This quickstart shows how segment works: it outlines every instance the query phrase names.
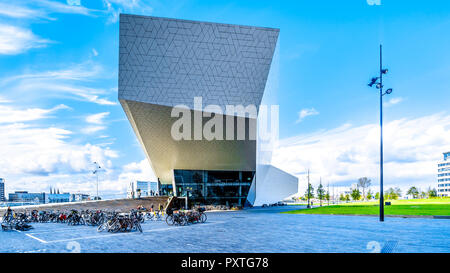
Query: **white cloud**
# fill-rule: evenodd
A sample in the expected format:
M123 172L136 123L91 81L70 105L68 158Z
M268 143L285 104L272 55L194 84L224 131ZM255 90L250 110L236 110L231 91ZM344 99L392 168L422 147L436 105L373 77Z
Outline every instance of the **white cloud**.
M62 104L50 109L35 108L21 109L17 109L10 106L0 105L0 124L5 123L12 123L30 121L47 118L49 114L61 109L68 109L69 107Z
M79 6L81 5L81 1L79 0L68 0L66 1L68 5L72 5Z
M391 98L390 100L383 104L387 107L395 105L403 101L403 98L401 97L394 97L396 98Z
M89 115L86 118L86 122L96 124L103 124L104 122L104 118L105 118L111 113L109 112L104 112L100 113Z
M319 113L318 111L313 108L309 108L311 109L303 109L299 112L298 113L298 118L296 122L297 123L298 123L302 122L305 117L309 116L318 115Z
M34 9L29 8L25 6L21 6L16 4L4 3L0 3L0 15L3 16L15 18L38 18L45 17L45 15L42 11Z
M103 0L103 3L106 9L106 12L109 14L108 23L116 23L119 18L119 14L123 12L138 12L142 14L148 15L153 12L153 8L143 1L137 0Z
M98 51L94 48L93 47L92 52L94 56L98 56Z
M372 179L374 185L379 184L379 126L375 124L369 124L357 127L347 124L331 130L325 130L306 135L301 135L280 141L280 146L274 151L273 164L285 170L298 176L302 189L306 185L304 172L310 167L312 173L313 183L318 183L320 175L324 181L333 184L349 185L357 181L359 177L367 176ZM441 158L443 151L450 150L450 115L440 113L415 119L401 119L385 123L384 130L384 168L385 174L384 179L386 187L399 186L404 189L412 185L423 187L436 186L436 164Z
M76 14L88 16L95 16L102 11L87 8L81 5L80 0L67 0L67 4L56 1L38 0L40 1L30 0L19 1L11 1L8 3L0 3L0 16L4 16L12 18L25 19L38 19L57 20L54 18L50 17L50 14L60 13L63 14Z
M12 25L0 24L0 54L9 55L14 55L22 53L30 49L35 48L39 48L44 47L52 41L41 38L37 36L30 30L15 26Z
M90 169L90 164L94 161L99 161L104 162L108 159L117 157L117 153L111 150L101 148L95 145L88 144L82 145L72 143L68 141L72 132L68 130L53 127L45 128L37 128L33 126L16 123L14 124L0 125L0 130L8 132L8 134L0 134L0 145L2 148L0 160L0 173L5 176L17 174L22 175L31 174L47 176L46 175L62 173L76 173L85 172Z
M89 9L81 5L73 5L65 4L60 2L54 1L41 0L37 2L33 2L33 3L38 5L45 9L48 13L61 13L72 14L89 15L93 15L93 13L97 11L95 10Z
M12 101L10 100L9 100L1 96L0 97L0 103L9 103Z
M40 72L30 72L10 77L4 78L0 80L0 87L4 93L10 92L8 98L23 101L26 99L41 99L45 97L72 99L91 102L102 105L116 105L117 103L99 95L106 95L112 92L106 90L86 86L92 81L104 78L102 67L96 63L91 61L87 61L79 64L72 65L65 69Z
M84 128L83 127L82 132L85 134L92 134L106 129L106 126L88 126Z
M50 113L67 108L64 104L50 109L33 108L27 109L20 109L10 106L0 105L0 131L5 133L0 134L0 172L7 181L7 188L9 192L15 190L24 190L37 191L48 190L49 185L58 186L61 190L75 192L79 191L92 193L94 178L92 174L93 167L92 162L97 161L105 168L106 172L102 173L102 186L104 190L118 188L118 174L114 172L114 168L111 160L118 157L118 153L107 146L95 145L89 143L81 144L71 138L75 135L69 130L52 126L41 126L31 123L49 117Z
M92 80L92 78L100 76L103 71L102 66L97 63L91 61L88 61L77 64L63 65L69 68L65 69L46 71L42 71L31 73L27 73L2 79L1 84L5 84L20 80L34 79L47 81L50 80L65 80L84 81L88 81Z
M120 13L125 12L130 12L135 13L137 12L148 15L154 10L146 1L136 0L103 0L103 5L104 9L91 9L83 6L80 0L66 0L66 3L58 1L38 0L40 1L30 0L24 0L22 1L14 1L14 3L0 3L0 16L23 19L38 19L57 20L49 15L53 14L75 14L87 16L106 16L108 24L117 22Z
M115 4L122 6L126 8L136 8L141 6L142 5L142 1L138 0L108 0L104 1L107 2Z
M147 159L145 159L139 162L135 162L125 165L122 172L119 176L119 181L121 181L127 185L131 182L135 180L152 181L157 181L157 178L154 173L150 166L150 165Z

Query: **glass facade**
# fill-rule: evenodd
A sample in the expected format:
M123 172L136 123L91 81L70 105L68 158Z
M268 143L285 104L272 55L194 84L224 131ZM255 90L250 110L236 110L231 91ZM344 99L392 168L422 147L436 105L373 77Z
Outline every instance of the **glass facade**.
M167 196L172 196L173 194L173 188L172 184L161 184L160 187L160 195Z
M48 198L48 203L55 203L70 202L70 193L63 193L61 194L48 194L46 197L46 201Z
M44 204L46 200L46 198L45 193L29 193L26 191L17 191L14 193L9 193L9 201L12 202L33 202L37 204Z
M218 205L239 206L243 206L247 197L253 178L255 171L228 171L194 170L174 170L175 183L177 196L184 197L188 195L190 205Z

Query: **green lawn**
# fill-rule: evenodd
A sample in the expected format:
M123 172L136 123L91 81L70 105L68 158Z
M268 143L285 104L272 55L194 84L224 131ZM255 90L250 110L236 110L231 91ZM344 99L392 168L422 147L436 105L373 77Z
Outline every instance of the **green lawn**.
M396 200L392 200L392 206L385 206L385 215L431 215L450 216L450 198L435 198L431 199ZM379 209L378 202L357 202L355 203L345 203L337 205L333 205L320 207L316 207L312 209L305 209L288 211L282 213L295 214L324 214L347 215L375 215L379 214Z

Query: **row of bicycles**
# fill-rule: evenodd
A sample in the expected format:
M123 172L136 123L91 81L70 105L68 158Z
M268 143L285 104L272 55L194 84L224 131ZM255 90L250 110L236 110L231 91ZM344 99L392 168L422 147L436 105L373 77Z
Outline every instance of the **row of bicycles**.
M32 229L31 223L64 223L73 226L83 225L90 226L96 226L99 232L105 231L114 233L119 232L126 232L137 231L142 232L142 228L141 224L147 221L164 221L171 226L173 225L184 226L189 224L202 223L206 222L207 218L204 207L193 210L177 210L167 209L167 211L162 210L152 211L148 211L144 208L132 209L128 214L114 211L90 210L82 210L80 211L73 209L69 211L42 211L34 210L30 212L26 212L14 213L10 208L5 214L2 219L2 230L19 230L24 231Z
M17 230L20 231L27 231L33 228L28 222L23 219L15 217L15 216L11 211L7 211L3 217L2 216L1 226L3 231Z
M97 231L101 232L105 230L112 233L123 232L138 231L142 233L141 223L145 222L142 213L136 210L133 210L129 213L114 213L105 217L102 223L98 226Z
M6 212L4 219L15 219L22 222L29 223L67 223L70 225L98 225L101 220L104 216L104 212L100 211L96 211L82 210L83 211L72 210L69 212L64 212L40 211L34 210L30 212L23 212L15 213L11 210Z
M85 210L78 211L73 209L68 212L64 212L40 211L34 210L30 212L25 212L15 213L9 208L2 218L2 230L18 230L25 231L33 228L29 223L65 223L71 226L83 225L90 226L97 226L99 231L107 230L111 232L128 231L133 231L138 230L142 232L140 224L144 222L144 214L137 210L133 210L129 213L108 212L99 210L95 211Z
M195 210L187 210L173 211L173 212L169 210L167 213L167 216L165 220L168 225L170 226L175 225L184 226L190 224L201 223L205 223L207 219L204 208L199 208Z

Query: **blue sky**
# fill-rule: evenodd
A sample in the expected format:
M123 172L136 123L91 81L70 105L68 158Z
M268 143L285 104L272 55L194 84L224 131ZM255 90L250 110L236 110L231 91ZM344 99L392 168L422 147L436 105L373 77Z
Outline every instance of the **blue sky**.
M378 182L377 151L378 96L375 89L369 89L366 85L369 78L378 73L378 44L383 43L385 64L390 69L384 85L394 88L394 93L386 98L385 112L386 132L386 185L405 188L413 184L421 187L436 186L436 163L445 151L450 150L450 50L450 3L442 2L381 0L381 5L369 5L366 0L336 1L129 1L122 0L11 1L0 0L0 151L0 177L6 178L8 190L48 190L50 185L69 191L93 192L95 178L89 172L93 161L100 161L106 170L101 176L103 194L122 195L131 179L154 179L143 152L117 99L118 49L118 14L122 12L175 18L280 28L280 61L278 101L280 108L280 147L274 152L273 164L299 176L302 185L305 170L311 167L314 184L321 177L329 184L348 186L361 176L370 176L375 186Z

